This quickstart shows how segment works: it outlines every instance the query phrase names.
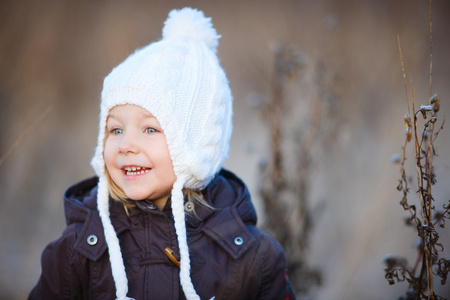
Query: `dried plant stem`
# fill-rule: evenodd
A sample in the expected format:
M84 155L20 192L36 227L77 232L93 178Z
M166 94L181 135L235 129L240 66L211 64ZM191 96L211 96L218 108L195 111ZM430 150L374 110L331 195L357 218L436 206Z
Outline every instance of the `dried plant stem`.
M444 210L444 211L438 219L437 217L437 219L433 224L433 226L435 226L444 218L446 214L448 214L450 210L450 205L448 208Z
M265 209L268 213L265 228L274 235L283 246L289 259L287 266L292 286L300 293L306 294L311 287L321 283L321 272L310 267L307 262L307 248L313 220L308 200L310 182L311 148L314 143L314 133L307 133L315 130L315 126L320 122L312 118L317 124L310 124L313 128L307 126L306 134L302 129L302 139L299 143L299 151L298 161L292 161L298 165L295 176L291 176L285 164L286 154L285 150L282 146L287 134L284 134L286 121L285 106L287 104L285 92L286 85L299 74L299 70L305 65L299 57L299 53L292 48L280 44L273 48L274 56L274 66L270 80L271 94L267 111L270 128L271 156L267 166L262 164L263 182L261 189L261 194ZM292 221L293 216L298 217L294 223Z
M432 210L433 206L431 202L433 201L431 188L432 184L432 152L433 142L434 123L432 123L430 127L429 136L430 141L427 148L425 165L427 176L427 201L429 201L428 206L427 219L427 225L431 225L432 221ZM433 286L432 265L430 249L428 247L428 241L425 245L425 253L427 273L428 287L428 300L433 294ZM430 82L429 80L430 87L429 98L431 102L432 96L432 51L433 47L432 30L432 0L429 0L430 26ZM423 177L422 180L423 183Z
M412 122L409 113L409 104L408 113L404 118L406 129L406 139L403 148L403 156L401 168L401 179L397 189L403 193L402 199L400 203L404 209L409 211L411 216L408 220L407 224L415 223L420 242L418 246L418 256L411 271L407 264L407 260L401 257L386 257L385 277L390 284L406 280L409 284L409 288L406 299L416 299L441 300L445 298L434 294L433 275L440 276L442 286L446 282L450 268L450 260L446 258L439 258L439 253L445 249L439 241L439 235L435 226L444 227L445 222L444 218L449 219L450 204L444 205L444 212L436 211L433 202L432 187L436 182L433 164L433 159L436 154L434 144L438 135L443 128L444 119L439 129L435 133L435 125L440 105L440 100L437 95L432 96L432 17L430 1L430 96L428 105L423 105L416 111L412 79L410 75L410 83L412 110ZM417 189L421 217L417 216L416 206L408 203L408 182L405 172L406 150L407 142L414 140L414 147ZM399 37L398 44L405 86L407 92L405 72ZM418 115L424 116L425 122L420 135L418 135ZM436 221L432 222L435 217Z
M405 141L403 148L403 157L401 165L401 171L402 179L400 182L400 189L403 193L403 200L401 201L405 201L405 204L407 208L411 215L412 216L416 215L415 214L412 210L410 205L408 205L406 201L408 192L406 176L405 168L406 154L406 148L408 141L406 138ZM417 219L413 217L413 220L416 224L417 227L419 224Z
M431 103L432 95L432 52L433 48L432 27L432 0L429 0L429 6L430 22L429 27L430 25L430 92L429 97ZM429 196L429 201L432 201L431 194L432 196L431 189L431 163L431 149L433 145L432 142L428 144L426 156L427 154L427 162L426 166L427 170L426 170L428 175L427 190ZM431 129L429 132L430 141L433 141L432 140L434 129L434 123L431 124ZM429 208L429 212L428 214L431 222L432 214L432 210L431 212L432 206L430 202Z
M420 145L417 134L417 114L415 113L413 115L413 123L415 156L417 161L420 161L420 157L421 153L420 149ZM418 182L417 183L419 187L423 187L423 176L422 171L418 164L416 164L416 177ZM421 206L422 218L422 224L426 224L424 222L424 200L422 196L422 193L419 193L419 197ZM412 107L414 113L415 111L415 107L414 96L412 81L412 76L410 76L410 83L412 102Z
M430 136L432 145L433 143L434 145L434 142L436 139L441 130L442 130L445 123L445 118L442 123L442 124L438 130L434 135L434 139L432 136L431 134Z
M415 108L414 95L412 81L412 75L410 78L411 89L412 105L413 112L415 112L413 116L414 144L416 160L416 173L419 189L419 196L421 207L422 224L429 225L431 217L431 203L427 203L427 199L431 202L431 196L425 197L423 195L431 195L431 186L429 182L427 182L426 191L424 191L424 171L421 166L422 154L421 145L423 141L419 142L417 131L417 114L419 111L416 112ZM425 268L427 278L428 300L433 293L433 289L431 263L431 254L428 245L427 236L420 236L423 240L423 253L425 254L423 257L423 263L426 267ZM429 170L431 169L429 164L431 159L428 155L428 151L427 149L425 164L426 172L428 176L429 181L431 177ZM423 266L419 278L419 290L421 290L421 285L424 272ZM428 206L429 211L426 210ZM430 145L426 148L429 148L431 144Z
M410 114L409 103L407 85L406 80L406 76L403 59L401 47L400 40L399 36L397 34L398 45L400 56L401 65L402 69L402 72L404 84L406 99L407 106L408 110L409 115Z
M281 146L281 127L283 115L283 87L284 75L282 71L282 66L280 66L282 60L279 56L282 54L277 52L275 71L274 77L272 81L272 95L270 103L270 111L271 135L273 156L271 177L273 182L278 189L283 181L282 159Z
M429 0L429 4L430 20L430 83L430 94L429 96L431 100L432 94L432 51L433 47L432 30L432 0Z
M13 144L7 151L4 155L0 157L0 167L4 163L13 152L22 142L42 121L46 118L53 109L53 105L49 105L47 108L25 131Z

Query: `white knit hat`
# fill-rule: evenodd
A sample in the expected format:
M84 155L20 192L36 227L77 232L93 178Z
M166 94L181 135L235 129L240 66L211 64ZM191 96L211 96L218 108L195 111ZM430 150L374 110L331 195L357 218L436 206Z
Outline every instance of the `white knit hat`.
M144 108L157 118L165 134L176 177L171 194L173 212L180 253L180 282L187 299L199 299L190 278L190 263L186 232L182 188L201 189L205 187L219 170L227 155L232 127L232 97L227 78L216 56L219 36L213 27L210 18L205 18L203 12L190 8L171 11L163 29L163 39L137 50L118 66L105 78L102 92L98 144L91 163L99 177L98 190L98 208L108 246L117 299L127 299L128 285L119 242L109 217L109 193L103 154L106 120L110 110L117 105L134 104Z

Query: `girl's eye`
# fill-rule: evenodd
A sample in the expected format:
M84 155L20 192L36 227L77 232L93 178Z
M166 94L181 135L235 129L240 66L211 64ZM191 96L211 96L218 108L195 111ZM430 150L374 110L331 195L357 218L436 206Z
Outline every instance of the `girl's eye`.
M123 133L123 130L121 129L115 128L110 131L115 135L118 135Z
M157 130L153 128L149 127L150 128L146 128L145 131L147 133L153 133L157 132Z

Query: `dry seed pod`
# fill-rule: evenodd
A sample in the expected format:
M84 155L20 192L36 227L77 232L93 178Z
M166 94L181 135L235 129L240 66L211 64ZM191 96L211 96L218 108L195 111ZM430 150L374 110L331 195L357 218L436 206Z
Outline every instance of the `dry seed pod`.
M409 115L410 114L406 114L404 117L405 127L407 129L411 127L411 121Z
M406 114L404 117L405 126L406 130L406 135L408 143L412 138L411 121L409 115L410 114Z
M436 103L434 102L439 101L439 99L437 95L438 94L435 94L431 97L430 102L431 104Z
M434 94L432 98L430 99L430 103L431 103L433 107L433 111L436 112L438 112L440 108L440 100L438 96L436 95L438 94Z
M427 118L426 115L426 111L425 110L421 110L421 112L424 120L425 119Z
M440 106L439 102L435 102L437 103L434 103L433 107L433 111L436 112L438 112L440 108Z
M411 128L407 128L406 131L406 135L408 143L409 142L412 140L412 135Z
M426 113L429 111L433 110L433 107L430 105L421 105L421 106L419 110L422 114L423 118L426 119Z

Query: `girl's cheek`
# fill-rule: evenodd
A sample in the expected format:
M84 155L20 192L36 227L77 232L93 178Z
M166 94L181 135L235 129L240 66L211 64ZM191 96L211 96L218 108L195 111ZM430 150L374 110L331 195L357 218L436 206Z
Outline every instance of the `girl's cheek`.
M105 159L108 159L111 155L112 150L113 152L113 142L109 139L108 138L105 142L104 151L104 155Z

